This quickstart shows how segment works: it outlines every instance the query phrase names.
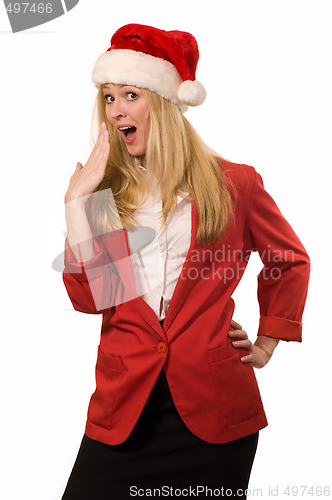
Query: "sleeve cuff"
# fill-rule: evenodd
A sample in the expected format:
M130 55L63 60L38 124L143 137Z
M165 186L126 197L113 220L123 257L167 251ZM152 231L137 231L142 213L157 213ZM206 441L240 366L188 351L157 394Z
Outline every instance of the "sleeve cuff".
M271 316L264 316L260 318L259 328L257 335L263 335L277 339L287 341L293 341L302 342L302 323L297 322L282 318Z
M94 244L95 256L90 260L83 263L77 261L75 256L68 243L66 239L65 244L65 257L64 262L65 266L64 273L75 274L75 278L81 281L88 281L88 279L85 271L95 270L98 275L98 267L101 275L103 274L105 265L110 264L110 259L105 255L105 251L102 250L94 238Z

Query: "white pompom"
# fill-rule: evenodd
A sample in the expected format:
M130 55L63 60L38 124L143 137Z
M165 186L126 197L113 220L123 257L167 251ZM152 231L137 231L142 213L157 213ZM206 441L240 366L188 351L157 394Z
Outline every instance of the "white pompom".
M194 81L186 80L179 85L177 92L177 96L180 102L187 105L192 106L197 106L203 103L206 97L206 90L202 84L198 81Z

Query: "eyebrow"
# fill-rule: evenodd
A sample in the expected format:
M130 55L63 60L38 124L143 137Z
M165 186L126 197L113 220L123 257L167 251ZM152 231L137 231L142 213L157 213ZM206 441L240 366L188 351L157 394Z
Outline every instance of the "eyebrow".
M111 84L107 83L104 83L106 84L103 84L103 88L107 87L107 86ZM128 86L124 84L114 84L120 86L121 87Z
M126 87L132 87L137 88L136 86L127 84L114 84L117 85L121 88ZM103 84L103 89L107 89L109 84L107 83L105 84Z

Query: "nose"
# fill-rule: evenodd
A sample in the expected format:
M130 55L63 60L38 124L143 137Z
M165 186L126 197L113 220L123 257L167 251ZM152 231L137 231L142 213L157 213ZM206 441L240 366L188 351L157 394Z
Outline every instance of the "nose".
M123 103L121 103L121 100L117 99L115 99L112 104L111 113L112 118L115 120L122 117L126 116L126 115Z

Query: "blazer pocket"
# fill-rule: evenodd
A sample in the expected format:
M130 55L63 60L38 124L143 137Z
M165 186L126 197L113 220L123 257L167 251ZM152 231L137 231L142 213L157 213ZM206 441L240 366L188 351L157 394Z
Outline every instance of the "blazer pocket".
M237 350L231 345L227 345L223 347L208 350L207 353L218 398L222 418L224 423L230 425L235 425L256 415L262 408L262 404L258 386L252 364L248 363L243 364L239 359L248 352L241 349L241 351Z
M112 426L112 418L114 402L117 388L122 377L122 357L105 355L101 350L99 345L96 367L96 389L91 398L88 413L88 419L94 424L105 428L109 430Z

